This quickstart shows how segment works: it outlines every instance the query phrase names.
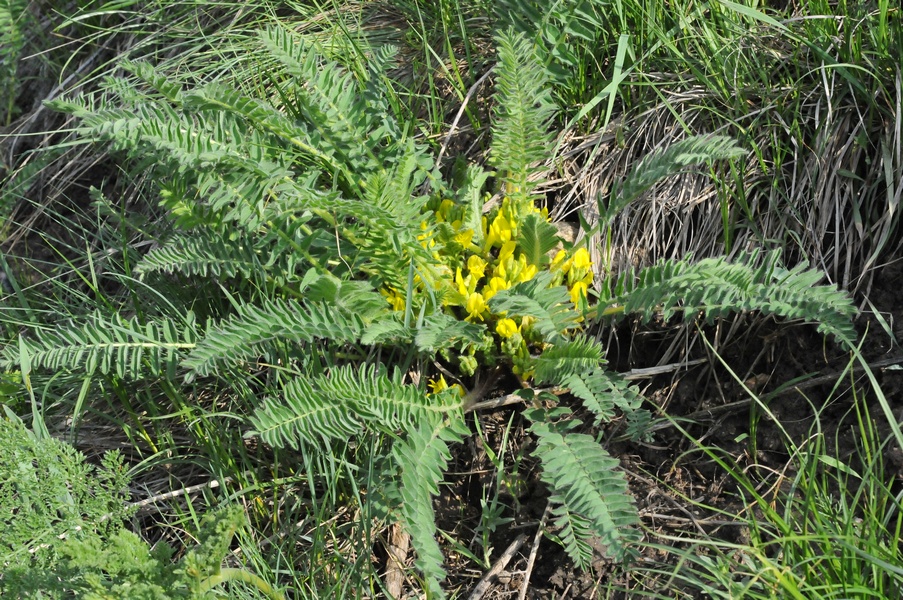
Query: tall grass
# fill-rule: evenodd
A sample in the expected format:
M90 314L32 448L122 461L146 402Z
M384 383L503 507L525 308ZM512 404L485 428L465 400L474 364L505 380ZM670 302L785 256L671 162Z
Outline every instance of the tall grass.
M737 136L750 151L748 158L732 162L722 185L710 185L701 174L688 174L657 186L612 231L616 265L644 263L668 256L721 254L763 245L782 245L791 255L817 263L838 286L868 290L872 269L899 244L899 191L902 171L897 149L900 145L900 81L901 25L881 11L868 11L859 3L810 3L799 6L797 13L766 13L745 4L727 2L651 4L620 1L602 15L604 32L627 34L629 51L624 67L627 77L616 86L622 118L614 132L576 136L574 142L586 148L575 155L577 180L554 214L575 220L575 211L592 220L596 195L607 193L628 164L646 149L701 131L725 131ZM606 124L605 102L598 102L594 113ZM609 39L608 77L612 77L613 42Z
M777 470L752 464L742 468L722 449L701 443L675 423L696 447L677 461L703 456L718 466L733 484L740 512L730 512L683 497L685 507L702 515L696 523L708 528L732 530L733 535L700 535L700 531L676 535L650 535L654 545L669 559L658 566L639 569L634 594L644 596L654 590L671 589L677 597L744 598L897 598L903 590L903 505L900 491L887 467L888 448L898 442L883 423L883 415L874 413L882 395L880 389L871 389L871 382L852 381L852 404L838 426L827 428L826 407L837 399L800 398L811 407L814 416L809 434L802 440L784 438L790 455L788 462ZM781 430L780 422L771 425Z

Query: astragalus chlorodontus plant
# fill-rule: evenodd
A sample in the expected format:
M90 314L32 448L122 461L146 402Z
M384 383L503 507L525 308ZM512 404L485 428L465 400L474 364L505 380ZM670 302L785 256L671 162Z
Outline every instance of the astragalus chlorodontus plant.
M817 273L780 268L777 255L748 254L739 260L672 261L600 282L586 250L561 240L537 197L534 175L552 148L549 127L556 111L532 45L518 33L499 33L489 169L473 164L447 181L430 152L400 124L384 92L395 50L375 49L367 63L351 69L326 59L317 47L282 28L260 33L270 66L259 87L266 97L251 97L216 82L185 87L144 64L125 65L133 77L111 80L105 94L52 103L79 118L85 138L107 143L149 168L169 218L155 248L142 257L134 272L155 290L111 311L88 314L73 322L34 325L22 333L23 346L34 370L80 371L96 378L138 379L155 378L235 388L237 396L255 392L245 415L246 436L309 454L339 452L343 441L379 436L379 455L357 463L359 483L372 482L367 497L386 519L400 522L411 536L426 588L439 597L445 575L432 506L455 444L469 434L464 413L505 381L517 381L526 409L554 516L549 531L580 567L588 568L598 547L615 559L625 558L640 535L636 510L617 462L569 409L569 398L579 399L598 425L623 416L632 435L643 436L648 417L638 392L605 366L603 347L585 331L588 325L628 314L672 314L677 310L710 317L749 308L819 322L822 330L848 342L855 334L848 320L855 310L841 293L816 285ZM703 135L649 156L599 208L611 216L656 180L687 165L736 155L741 151L728 139ZM216 284L176 293L168 294L185 277ZM4 363L14 369L23 352L6 352ZM491 181L502 200L487 209ZM211 288L225 301L208 302Z

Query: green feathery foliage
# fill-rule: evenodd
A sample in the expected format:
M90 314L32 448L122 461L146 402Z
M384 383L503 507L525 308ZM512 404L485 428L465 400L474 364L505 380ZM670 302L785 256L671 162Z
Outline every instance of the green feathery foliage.
M607 207L599 203L600 223L607 224L627 206L658 181L690 166L717 160L735 158L745 155L745 151L737 145L736 141L726 136L702 135L691 137L651 153L643 158L623 181Z
M534 42L541 54L541 63L557 83L565 84L588 66L581 62L581 46L595 47L606 24L600 15L612 9L599 0L582 0L567 2L548 0L494 0L494 11L500 25L509 26Z
M391 447L392 468L379 479L383 488L380 492L387 500L388 509L396 513L409 531L418 556L416 565L423 574L431 591L442 597L441 581L445 576L442 553L435 538L436 528L431 497L436 495L450 456L449 443L460 442L469 432L464 423L461 398L453 393L428 396L416 387L403 384L398 372L392 379L372 366L359 369L349 366L335 369L330 374L309 380L302 377L292 378L279 395L266 400L252 419L254 429L248 433L274 446L316 447L329 439L345 439L369 431L381 431L395 436L397 431L404 432Z
M277 447L288 446L297 448L301 442L316 446L326 439L340 439L362 430L365 423L370 429L390 433L400 429L406 429L428 415L437 414L441 415L460 408L462 403L451 396L433 397L414 386L403 384L398 371L392 378L374 366L357 367L349 365L335 368L329 374L311 378L301 376L292 378L279 394L268 399L263 403L251 420L254 430L247 435L257 435L265 442Z
M126 319L118 315L93 314L81 323L57 328L56 330L34 329L31 338L22 337L22 341L30 356L32 368L52 370L81 370L87 373L114 374L121 378L138 378L165 373L174 378L176 368L187 350L194 348L196 339L192 313L188 312L182 325L170 320L143 322L136 318ZM10 368L20 363L20 350L7 345L0 356L0 364Z
M285 29L275 28L262 33L262 41L273 57L285 66L286 75L295 80L291 94L297 94L294 108L307 124L306 138L317 153L329 158L331 168L339 169L348 184L360 187L365 176L380 171L400 156L396 144L405 142L398 126L389 117L382 102L373 103L374 93L364 93L351 74L336 63L324 60L321 54ZM395 51L386 48L378 56L371 69L370 80L379 78L379 69L390 65ZM299 94L298 85L303 86L303 92Z
M421 326L417 328L414 340L417 350L429 354L434 354L443 349L453 346L462 341L474 343L481 343L484 328L478 325L465 322L443 313L436 313L426 318Z
M627 416L629 422L640 414L648 412L641 409L643 398L637 389L620 376L597 365L594 369L579 373L575 372L559 378L559 385L568 389L571 394L581 400L586 408L594 414L596 424L608 422L620 412ZM633 439L639 439L645 435L642 430L628 431L628 436Z
M152 546L123 527L123 523L135 510L127 504L129 476L119 451L107 452L98 468L87 463L84 455L65 442L36 435L25 427L21 420L7 409L0 421L0 524L4 532L0 540L0 593L3 597L64 599L73 597L121 599L148 598L163 600L182 598L213 598L212 588L228 581L242 581L255 587L275 600L283 596L252 572L235 568L221 568L236 529L245 523L244 510L238 505L205 517L198 537L201 543L174 565L171 560L175 551L163 542Z
M568 338L567 333L577 328L580 315L575 312L569 299L567 289L562 286L548 287L553 277L548 273L540 273L537 277L517 285L509 290L501 291L491 299L490 304L493 310L498 313L507 312L510 316L529 317L536 319L536 328L549 342L561 342Z
M428 589L439 598L443 595L441 583L446 574L442 566L444 559L435 537L436 531L435 517L432 506L432 497L439 494L439 487L451 457L449 449L449 443L459 443L470 433L461 414L451 414L444 420L434 417L418 420L415 427L408 427L406 436L392 445L392 457L397 467L395 477L389 480L390 489L383 493L390 499L397 499L396 507L409 529L413 544L417 551L416 565L425 577Z
M525 219L518 231L518 245L522 250L528 263L540 267L546 266L550 261L549 253L559 244L556 227L537 214L530 214Z
M506 182L508 194L518 206L532 201L530 193L536 183L529 180L529 176L538 169L536 165L548 157L550 145L549 123L556 111L547 82L546 74L534 58L535 47L524 37L509 31L497 35L498 58L495 114L492 123L493 142L492 147L493 164L499 169L502 179Z
M535 373L534 378L537 384L542 384L548 382L560 383L561 379L574 374L581 374L594 369L603 361L604 351L600 344L590 337L581 335L573 340L546 348L535 362Z
M209 232L199 231L189 235L184 234L173 236L164 247L156 248L144 256L135 272L141 277L153 272L178 273L193 276L220 278L230 278L238 276L252 280L264 268L252 240L243 239L227 239ZM276 272L286 272L289 268L283 268Z
M583 569L589 569L595 553L591 543L597 544L615 558L623 558L630 542L638 540L639 534L633 526L639 521L623 473L617 469L618 464L593 437L570 431L580 423L566 418L571 413L566 409L560 408L550 412L535 408L526 412L534 422L530 429L539 440L532 455L542 458L543 468L540 478L550 486L552 510L559 532L559 538L572 560Z
M804 263L790 270L779 267L780 251L775 250L762 257L759 251L741 255L732 263L723 258L707 259L694 263L683 261L663 261L638 273L627 272L616 281L606 302L625 314L640 314L647 320L658 311L667 319L679 310L690 314L701 312L708 321L738 311L756 310L790 319L801 319L817 323L819 332L836 336L841 342L854 343L857 334L851 319L857 312L847 295L833 287L818 285L823 276L820 272L808 270ZM616 309L608 308L609 314Z
M595 424L608 422L616 416L618 411L626 415L631 415L639 411L642 403L642 397L637 390L616 374L604 368L604 350L594 338L583 336L566 343L552 346L544 350L535 360L535 379L537 383L550 382L569 391L574 396L582 401L585 407L595 415Z
M54 571L64 560L59 550L69 538L114 535L130 512L125 507L128 481L121 455L115 451L105 454L100 470L85 462L85 456L66 443L52 438L40 439L7 409L0 419L0 525L4 534L0 537L0 564L4 573L0 580L0 593L5 597L19 597L20 586L27 586L33 569Z
M17 71L20 55L25 45L26 35L26 25L30 24L31 18L27 0L0 0L0 112L0 125L5 126L11 122L15 105L17 86Z
M222 562L227 555L236 530L245 524L244 509L236 505L204 515L197 537L201 542L189 551L176 563L171 562L175 549L161 542L152 546L132 532L120 528L108 536L91 535L72 536L59 544L59 563L52 568L32 569L26 572L8 571L0 581L0 591L4 590L4 582L11 582L8 589L19 597L51 598L55 600L73 597L110 600L132 600L138 598L152 600L206 600L222 596L213 589L226 582L237 581L250 585L272 600L283 600L284 596L256 574L242 568L222 568Z
M214 372L217 363L239 361L259 356L276 342L299 343L323 339L338 343L353 342L359 338L364 328L364 324L359 315L342 311L322 303L308 303L289 300L264 301L259 305L242 305L234 316L214 327L197 345L184 362L184 366L203 377Z

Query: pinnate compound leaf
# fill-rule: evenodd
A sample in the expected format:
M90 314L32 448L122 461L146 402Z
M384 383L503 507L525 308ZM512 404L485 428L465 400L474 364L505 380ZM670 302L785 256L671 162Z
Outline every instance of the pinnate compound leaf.
M570 393L583 401L584 406L595 414L595 424L609 421L616 416L615 408L621 410L629 419L641 406L643 399L638 390L619 375L598 367L584 372L572 372L563 379L560 385L569 389Z
M852 321L857 311L848 295L831 286L817 284L824 277L821 272L808 269L804 263L789 270L779 267L780 251L774 251L764 255L756 251L740 255L731 263L724 257L705 259L693 264L688 258L681 261L667 260L641 270L638 274L626 273L619 278L610 303L623 305L625 314L640 314L646 321L659 310L667 320L677 311L688 313L701 312L708 321L736 312L756 310L790 319L800 319L818 324L818 331L836 336L843 343L853 343L858 335Z
M604 351L600 344L588 336L579 336L572 340L546 348L535 361L535 373L534 378L537 384L548 382L563 385L571 375L588 373L597 370L603 359Z
M526 36L510 30L497 35L498 57L496 91L496 107L492 127L492 160L508 187L509 194L520 204L528 202L535 182L530 180L530 175L537 170L536 164L547 159L551 145L550 122L557 109L553 101L547 75L536 55L536 49Z
M680 170L692 165L717 160L743 156L745 152L734 139L726 136L708 135L699 135L681 141L649 154L642 159L622 183L616 200L603 217L603 221L618 213L621 209L662 178L675 174Z
M414 337L416 333L412 327L405 326L403 322L401 313L393 313L377 320L370 324L363 333L360 340L362 344L369 345L383 344L390 345L396 345L410 342Z
M268 398L252 417L253 431L247 435L258 435L266 442L276 447L289 446L295 448L301 443L320 444L324 438L343 439L363 428L390 433L405 429L425 418L438 418L461 409L463 401L455 395L449 394L430 396L416 386L403 384L399 372L390 378L383 369L367 365L360 367L346 365L332 369L330 373L312 378L301 376L292 379L283 389L281 395Z
M525 217L518 230L518 246L525 256L528 263L540 267L547 265L551 259L547 254L559 244L558 231L555 226L550 223L539 214L533 213Z
M479 343L485 330L484 326L462 321L444 313L436 313L426 318L422 327L416 332L415 343L419 351L432 354L441 349L446 348L459 341L465 341Z
M31 337L21 336L21 343L25 346L33 369L82 371L88 374L99 372L105 375L112 374L125 379L134 379L166 373L175 378L175 369L185 352L195 347L195 333L190 325L180 329L176 322L162 319L144 323L136 318L126 319L120 316L95 313L82 322L59 326L54 331L34 330ZM0 363L8 369L19 364L20 351L8 346L3 351Z
M178 272L191 276L208 276L229 278L238 275L251 279L261 268L261 262L249 240L227 240L222 237L201 230L175 237L163 246L154 249L144 256L136 268L136 273L142 276L148 273L158 271L169 273Z
M303 377L296 377L283 387L281 396L268 398L257 410L251 420L254 430L245 435L257 435L266 443L274 447L289 447L297 449L302 442L320 444L324 438L346 438L362 429L362 425L352 406L342 402L330 401L316 386L316 382Z
M435 516L432 505L432 497L439 494L439 486L451 455L447 444L460 442L469 433L461 413L456 413L445 419L433 417L421 419L414 427L409 426L405 439L394 442L391 453L399 471L396 489L392 495L398 495L400 501L399 512L400 520L411 536L412 544L417 554L415 565L423 574L430 592L437 598L445 597L440 585L446 574L443 564L443 556L435 536L436 530Z
M612 558L619 559L624 557L630 544L639 539L639 533L634 527L639 521L633 499L629 493L625 476L618 468L619 462L610 456L591 436L569 432L574 422L556 423L547 420L548 414L540 409L529 411L529 416L534 422L529 430L537 437L537 446L532 455L542 459L541 479L549 486L555 519L565 549L574 562L584 569L589 569L593 554L587 548L595 546Z
M358 314L349 314L327 305L318 303L302 303L284 300L264 301L260 306L246 305L240 307L237 314L217 326L201 341L184 362L184 366L201 376L206 376L213 372L218 364L244 360L257 355L276 340L298 343L311 342L316 339L325 339L340 343L354 342L360 337L364 325Z
M543 335L545 340L551 343L557 343L566 339L565 333L578 325L579 314L574 310L567 289L563 286L549 287L552 275L548 272L540 272L537 276L528 281L520 283L510 289L501 291L491 298L490 305L492 312L498 314L507 312L509 317L520 316L529 316L536 319L535 328Z

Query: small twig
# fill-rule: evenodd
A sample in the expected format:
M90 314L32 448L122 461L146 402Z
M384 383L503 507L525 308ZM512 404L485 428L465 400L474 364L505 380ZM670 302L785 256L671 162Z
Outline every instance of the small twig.
M436 161L436 164L441 166L442 159L447 149L451 139L455 132L458 124L470 99L476 91L479 86L487 79L492 72L491 68L472 85L465 96L459 109L444 140Z
M190 486L180 489L171 491L153 496L140 501L130 503L126 506L130 508L142 508L148 505L161 501L170 499L184 495L190 494L203 489L215 489L221 485L220 480L213 480L206 483ZM227 476L222 483L230 483L233 479Z
M702 525L716 526L721 527L725 526L742 527L748 527L750 522L741 521L721 520L713 518L691 518L652 512L640 512L640 518L656 519L670 521L677 523L692 524L698 528Z
M485 573L471 593L468 600L480 600L485 594L497 576L501 573L523 544L526 539L526 534L520 534L508 547L502 554L493 566Z
M700 358L679 363L675 363L647 368L639 368L620 374L624 379L631 380L645 379L679 370L691 366L703 363L708 362L708 358Z
M474 387L465 395L464 402L464 408L465 412L470 412L475 405L479 404L479 399L485 396L495 385L498 379L499 367L496 367L488 373L483 372L478 373L474 382ZM440 370L443 370L440 365Z
M535 534L531 551L523 577L524 577L520 591L518 596L518 600L525 600L526 595L539 546L540 538L545 528L547 520L551 510L551 506L548 502Z
M485 401L473 403L466 408L466 412L498 408L514 404L526 402L524 398L516 394L507 394L507 395Z
M399 523L390 525L387 547L388 559L385 577L387 594L391 599L400 598L405 577L404 567L410 544L410 536Z

